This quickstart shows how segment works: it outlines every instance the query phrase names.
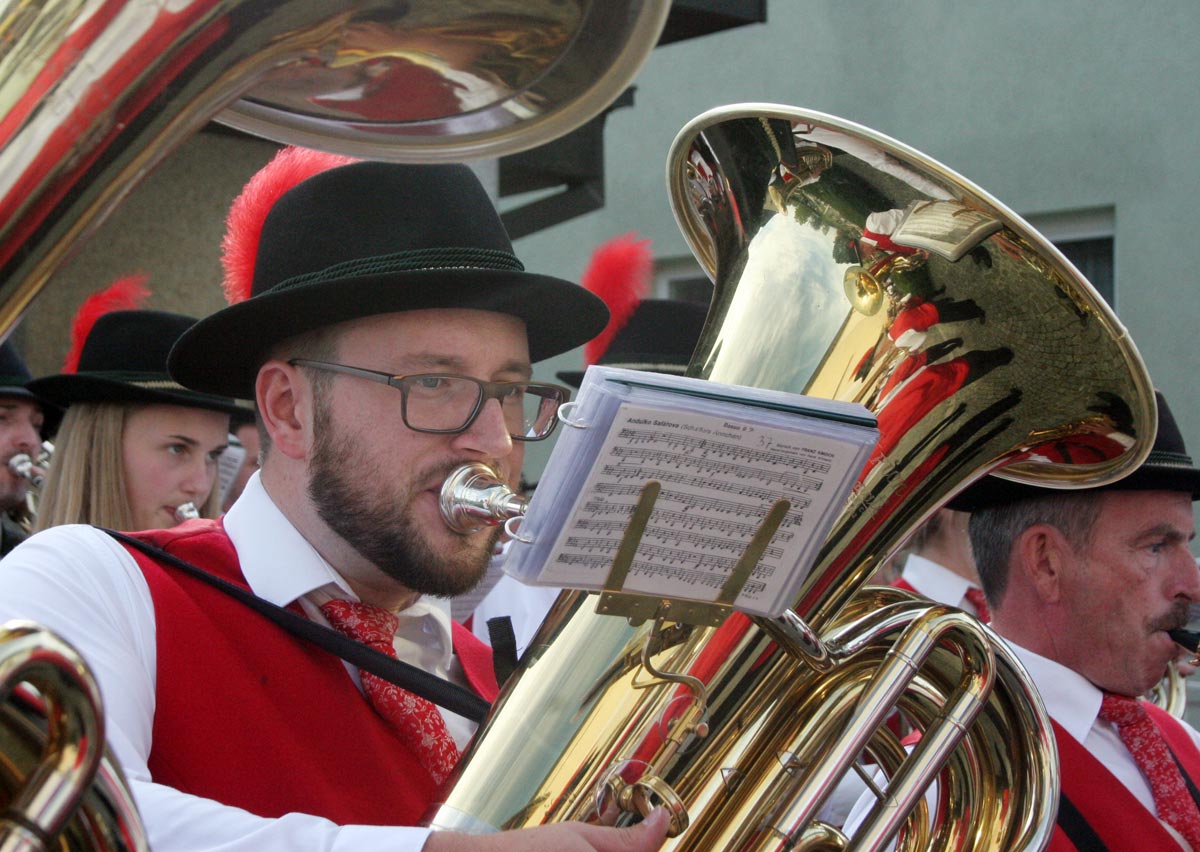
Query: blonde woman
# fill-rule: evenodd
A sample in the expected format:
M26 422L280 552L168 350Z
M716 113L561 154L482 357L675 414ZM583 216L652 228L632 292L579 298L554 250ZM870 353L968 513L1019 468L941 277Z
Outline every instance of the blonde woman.
M115 310L89 319L86 307L76 321L76 343L64 373L36 380L30 386L32 391L67 410L57 434L53 459L40 498L35 530L76 522L127 530L173 527L188 514L187 503L205 517L215 517L221 506L216 484L218 459L227 446L231 415L245 413L232 399L189 391L171 381L166 371L166 358L174 341L196 320L179 314L142 310Z

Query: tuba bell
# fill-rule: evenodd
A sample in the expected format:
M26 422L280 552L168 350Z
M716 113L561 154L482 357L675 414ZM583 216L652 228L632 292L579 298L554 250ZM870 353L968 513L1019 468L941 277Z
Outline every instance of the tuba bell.
M625 89L657 43L670 9L670 0L487 0L348 3L323 0L183 0L167 3L0 0L0 338L8 333L69 254L165 156L212 119L275 140L364 157L411 162L450 162L515 153L564 135L600 113ZM52 635L31 625L9 625L0 632L0 658L7 700L0 708L0 796L7 817L0 824L0 850L145 850L141 824L116 768L102 753L99 696L82 661ZM88 758L68 780L58 769L82 755ZM57 692L57 681L64 679L77 701ZM32 682L41 697L14 688ZM71 733L86 734L85 742L71 741Z
M902 849L1040 850L1049 840L1058 798L1058 760L1045 711L1025 671L994 633L968 615L892 590L864 586L879 564L944 502L987 472L1055 488L1107 484L1135 468L1148 452L1157 421L1150 382L1137 351L1111 310L1053 246L987 193L914 149L844 120L787 106L750 104L715 109L693 120L678 135L668 157L667 176L675 217L694 254L716 285L708 319L688 371L692 377L863 403L876 415L882 435L789 612L776 620L733 614L719 627L627 622L596 613L596 596L570 591L559 598L456 772L455 783L429 821L436 827L483 832L572 819L634 821L659 804L672 814L670 850L704 852L877 849L896 837ZM818 817L838 784L856 769L877 800L853 838ZM886 723L896 716L923 735L911 754ZM936 780L938 797L927 803L923 792Z

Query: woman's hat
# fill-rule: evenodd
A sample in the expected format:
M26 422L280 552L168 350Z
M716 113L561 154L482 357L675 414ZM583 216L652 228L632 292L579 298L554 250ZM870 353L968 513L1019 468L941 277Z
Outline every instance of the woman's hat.
M195 322L194 318L174 313L146 310L118 310L97 317L86 336L71 371L34 380L27 385L34 394L64 408L75 402L156 403L207 409L234 415L244 411L234 400L226 396L201 393L182 387L166 373L167 354L181 334Z
M1083 492L1097 491L1132 490L1176 491L1189 493L1193 500L1200 499L1200 472L1187 452L1180 429L1163 395L1156 391L1155 395L1158 411L1158 428L1153 446L1145 461L1134 471L1118 481L1098 488L1076 490ZM994 476L986 476L967 488L948 503L949 508L970 512L1020 500L1046 496L1060 491L1013 482Z
M496 210L474 173L465 166L357 162L323 170L291 187L271 203L258 240L249 297L200 321L179 340L169 357L170 374L186 386L212 393L252 398L257 371L275 345L299 334L350 320L399 311L445 308L479 309L509 314L524 320L534 362L581 345L603 328L608 315L601 301L577 285L558 278L526 272L516 256ZM262 171L269 171L281 157L295 157L300 149L286 149Z

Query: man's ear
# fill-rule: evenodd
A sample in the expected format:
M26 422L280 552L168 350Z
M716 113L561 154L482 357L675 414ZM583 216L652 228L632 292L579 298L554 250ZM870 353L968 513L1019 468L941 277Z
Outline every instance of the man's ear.
M294 459L304 459L307 455L311 437L312 407L311 386L299 369L283 361L270 360L260 368L256 381L256 396L260 419L271 440L272 450Z
M1044 604L1053 604L1059 601L1063 593L1063 583L1067 579L1064 572L1067 567L1067 557L1071 551L1070 545L1061 531L1051 525L1037 524L1026 529L1019 537L1014 548L1020 559L1019 568Z

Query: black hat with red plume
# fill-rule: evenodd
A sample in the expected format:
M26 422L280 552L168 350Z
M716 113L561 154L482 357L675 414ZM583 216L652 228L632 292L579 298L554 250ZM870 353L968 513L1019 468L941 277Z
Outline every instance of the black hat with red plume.
M633 233L611 239L596 249L582 278L584 288L599 296L609 308L611 320L605 330L584 347L585 366L600 365L680 375L685 372L707 316L708 306L697 302L666 299L644 299L650 287L653 263L648 240L638 240ZM583 371L563 371L556 374L560 380L576 388L582 383Z
M188 387L250 399L259 367L279 343L297 335L349 321L394 312L428 309L475 309L509 314L524 321L532 360L537 361L579 346L601 330L608 316L601 301L573 282L526 271L516 255L496 209L476 176L465 165L408 165L395 163L331 161L329 155L288 147L253 178L229 212L225 252L239 254L239 264L225 263L229 306L198 322L175 346L168 361L171 374Z
M72 345L65 361L62 373L34 380L27 385L34 394L64 408L76 402L154 403L200 408L244 416L246 410L227 397L200 393L184 388L169 377L166 371L167 354L180 335L195 322L194 318L174 313L137 309L150 294L145 285L148 276L139 274L124 277L86 299L77 313L72 325Z

